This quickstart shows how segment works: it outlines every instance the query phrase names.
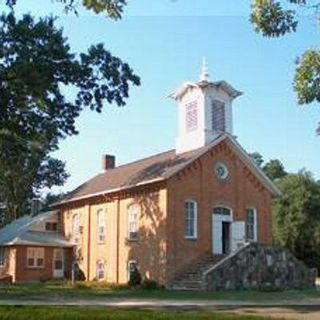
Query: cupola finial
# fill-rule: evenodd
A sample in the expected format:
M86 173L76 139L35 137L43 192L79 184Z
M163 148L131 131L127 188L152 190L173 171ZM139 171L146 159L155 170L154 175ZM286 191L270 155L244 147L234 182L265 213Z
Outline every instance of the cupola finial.
M205 57L203 57L202 64L202 68L199 80L200 82L205 81L209 81L209 74L207 62Z

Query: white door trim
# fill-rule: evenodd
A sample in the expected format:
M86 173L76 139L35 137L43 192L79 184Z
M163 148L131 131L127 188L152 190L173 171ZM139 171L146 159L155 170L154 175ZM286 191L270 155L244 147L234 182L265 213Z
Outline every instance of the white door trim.
M222 249L223 251L222 244L223 240L222 239L222 222L230 222L232 225L233 219L233 213L232 209L226 206L222 205L218 205L213 208L213 210L220 207L223 208L227 209L230 211L230 215L224 215L212 213L212 250L213 254L223 254ZM230 244L232 239L231 231L230 234Z
M65 264L65 250L62 248L54 248L53 253L53 278L64 278ZM62 263L62 265L61 269L56 269L56 261L61 261ZM57 257L57 255L60 255L60 257ZM58 259L59 258L61 259Z

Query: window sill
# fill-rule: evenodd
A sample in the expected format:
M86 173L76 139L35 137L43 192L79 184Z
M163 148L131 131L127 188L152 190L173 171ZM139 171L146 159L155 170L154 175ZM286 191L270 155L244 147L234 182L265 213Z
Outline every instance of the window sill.
M44 266L38 266L40 267L34 266L28 266L25 268L33 270L37 270L44 269Z
M107 243L104 241L100 241L96 243L99 245L105 245Z
M140 239L138 238L126 238L126 241L129 242L136 242Z
M195 241L199 238L197 237L185 236L185 238L184 236L185 240L190 240Z

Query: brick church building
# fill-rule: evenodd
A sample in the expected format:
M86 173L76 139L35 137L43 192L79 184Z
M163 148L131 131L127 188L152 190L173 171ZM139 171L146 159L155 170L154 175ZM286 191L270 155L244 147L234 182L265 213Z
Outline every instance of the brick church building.
M168 285L191 264L209 257L213 263L238 251L247 243L271 244L271 198L280 194L279 190L257 166L236 139L233 132L232 117L233 101L242 94L225 81L210 81L205 65L198 82L185 82L170 96L178 105L178 135L175 149L117 167L114 156L103 155L103 172L85 182L60 202L55 204L51 211L36 217L22 218L0 231L0 274L10 275L13 281L25 281L69 277L72 261L77 261L87 280L103 280L113 283L126 283L133 269L138 268L143 278L153 279L162 284Z

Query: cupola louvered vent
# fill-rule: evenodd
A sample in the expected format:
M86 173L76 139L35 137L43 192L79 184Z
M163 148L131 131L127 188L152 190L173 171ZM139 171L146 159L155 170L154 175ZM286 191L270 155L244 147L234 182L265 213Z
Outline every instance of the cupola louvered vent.
M224 103L218 100L214 100L213 102L212 100L212 130L217 133L221 133L226 131L226 122L225 105Z

